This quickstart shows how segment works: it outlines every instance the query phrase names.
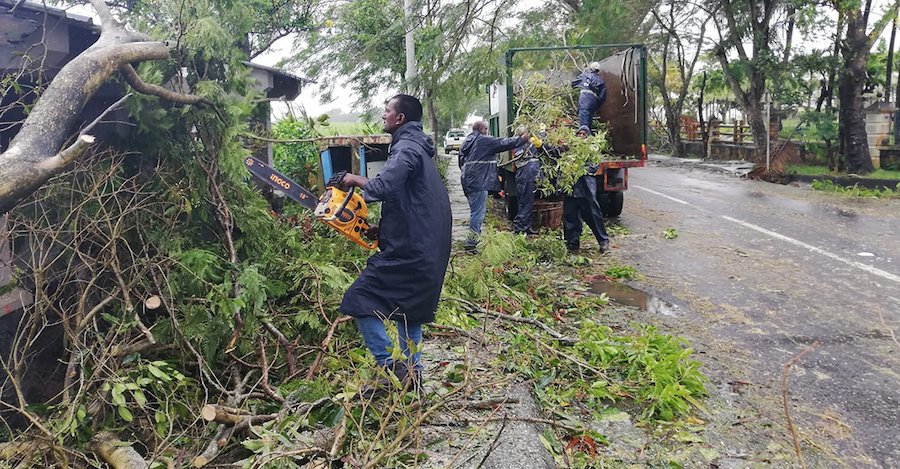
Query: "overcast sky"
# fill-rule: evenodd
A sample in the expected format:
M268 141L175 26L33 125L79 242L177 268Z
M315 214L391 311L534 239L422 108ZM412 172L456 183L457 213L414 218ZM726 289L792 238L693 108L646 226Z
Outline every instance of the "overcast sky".
M305 108L308 114L316 116L332 109L338 108L345 112L355 111L360 112L364 109L357 109L354 104L355 96L350 93L335 93L334 100L324 104L315 91L317 86L311 85L304 88L301 94L293 101L292 106ZM269 66L273 66L289 54L293 45L293 38L289 37L276 42L268 52L256 58L254 62ZM812 32L803 45L797 44L796 46L808 49L830 47L833 30L822 29ZM543 0L526 0L515 3L515 10L522 10L534 7L541 4ZM95 23L99 23L92 9L86 5L79 5L72 8L71 11L93 17ZM874 0L873 12L879 17L889 0ZM273 103L273 109L276 118L285 113L287 106L282 103ZM382 96L376 96L375 102L381 102L400 90L386 90ZM339 80L335 87L337 89L351 89L346 83L335 77ZM890 25L881 36L887 41L890 35ZM292 70L295 74L303 76L302 70ZM711 36L716 32L710 30ZM510 17L515 12L511 10Z

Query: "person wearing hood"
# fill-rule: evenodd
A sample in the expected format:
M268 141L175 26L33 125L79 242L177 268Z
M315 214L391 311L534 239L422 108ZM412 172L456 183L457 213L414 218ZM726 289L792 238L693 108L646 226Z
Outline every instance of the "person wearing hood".
M342 313L354 317L367 347L374 356L377 365L397 376L404 387L418 388L421 382L421 356L422 324L433 322L450 256L452 215L448 193L441 179L434 160L435 150L433 142L422 130L422 103L413 96L399 94L387 101L383 115L383 130L392 135L387 162L378 175L371 179L348 173L341 182L342 186L362 188L367 202L382 201L381 220L378 229L379 251L369 258L366 266L345 294L339 308ZM385 329L387 319L396 322L403 360L392 360L393 345ZM383 379L379 386L361 389L362 397L373 397L386 393L391 381Z
M578 179L573 187L572 194L565 196L563 204L563 225L564 237L567 248L571 253L579 250L582 230L582 220L586 223L598 242L601 254L609 250L609 238L605 229L602 211L597 198L597 179L595 175L598 169L597 164L590 164L585 166L585 174ZM576 133L578 137L585 138L591 134L590 128L586 126L581 126Z
M542 128L537 135L530 137L529 145L516 149L515 165L516 169L515 173L516 189L518 202L516 215L513 221L513 229L515 233L524 235L537 234L538 230L532 227L532 214L536 198L537 183L543 176L541 165L541 156L543 155L552 159L558 158L561 152L565 152L565 147L559 147L546 143L547 134L546 129Z
M461 170L461 184L463 191L467 198L470 210L469 229L469 235L466 244L466 251L476 251L486 210L487 195L489 191L497 192L501 189L498 177L496 153L510 150L523 145L528 141L529 136L527 132L517 137L505 138L499 138L487 135L488 128L484 121L478 121L473 124L471 133L466 137L459 151L459 162Z
M601 65L597 62L592 62L587 69L571 82L571 86L580 90L578 102L578 112L579 126L591 128L593 117L605 101L606 97L606 85L600 74Z

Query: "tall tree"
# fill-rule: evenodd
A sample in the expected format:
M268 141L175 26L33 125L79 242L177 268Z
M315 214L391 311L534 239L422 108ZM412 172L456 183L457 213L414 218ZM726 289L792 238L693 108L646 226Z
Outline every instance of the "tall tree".
M421 97L435 140L446 125L440 116L467 114L478 101L484 99L484 86L496 79L498 50L495 45L501 38L500 28L502 16L510 7L511 0L495 0L484 2L468 0L436 1L416 4L412 24L404 25L402 12L396 3L385 0L348 0L334 5L331 16L334 25L313 33L304 49L291 60L295 64L304 66L308 76L319 80L327 100L332 96L336 82L334 76L346 76L356 95L358 104L368 105L374 96L389 89L399 89L405 80L403 37L407 28L415 28L418 74L413 84Z
M712 17L712 13L691 2L676 0L669 0L651 12L655 21L655 33L650 38L652 48L657 49L656 54L651 54L651 63L653 67L652 80L659 91L663 102L668 140L674 155L680 156L682 152L681 143L681 116L695 70L702 51L706 45L706 27Z
M866 71L870 50L887 25L892 22L900 7L900 1L892 1L870 29L868 25L872 15L872 0L866 0L864 4L859 0L838 0L834 5L843 16L846 23L846 32L841 47L843 66L840 76L839 92L840 106L839 114L840 120L840 147L846 163L847 172L865 174L874 170L869 151L863 106L863 89L866 82Z
M780 4L780 0L751 0L747 2L732 0L721 0L718 5L721 16L716 22L720 39L714 50L723 72L749 124L758 151L764 148L768 137L763 102L766 91L767 78L777 60L773 52L773 40L772 29L774 17ZM746 81L740 79L738 69L744 69ZM750 42L750 51L745 45L746 40Z
M640 42L652 26L652 21L648 21L652 10L661 4L661 0L556 0L564 5L571 16L572 34L574 38L569 39L580 44L596 44Z

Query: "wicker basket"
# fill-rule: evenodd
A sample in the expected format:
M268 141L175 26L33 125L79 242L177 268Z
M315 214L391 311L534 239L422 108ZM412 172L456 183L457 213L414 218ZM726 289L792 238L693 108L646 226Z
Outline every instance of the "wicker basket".
M532 226L535 228L545 227L551 229L560 229L563 215L563 202L551 200L535 200L532 215Z

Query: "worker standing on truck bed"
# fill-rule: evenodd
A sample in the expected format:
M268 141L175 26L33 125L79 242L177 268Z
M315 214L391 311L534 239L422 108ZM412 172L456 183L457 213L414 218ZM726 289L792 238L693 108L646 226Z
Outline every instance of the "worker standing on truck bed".
M563 209L563 225L564 237L567 248L570 252L578 251L580 247L580 238L582 230L582 219L586 223L594 235L599 245L602 254L609 249L609 238L604 225L603 215L597 197L597 180L594 175L599 168L595 163L585 168L585 175L580 177L572 188L572 195L565 195ZM580 138L585 138L592 134L588 126L581 126L575 134Z
M472 131L463 142L459 152L459 165L462 170L461 177L461 185L468 201L470 210L469 227L469 233L466 243L466 251L476 251L483 221L485 217L487 196L489 191L499 192L501 188L497 175L497 153L507 151L525 144L530 136L527 132L517 137L499 138L487 135L488 128L485 122L479 121L473 124Z
M435 151L433 142L422 130L422 105L414 96L400 94L390 99L386 104L383 116L383 130L393 136L387 162L377 176L371 179L347 173L339 184L351 187L361 187L368 201L382 201L382 215L378 234L379 252L369 257L366 267L345 294L339 308L340 312L354 317L367 347L374 356L377 365L396 376L405 388L418 388L421 383L421 354L418 350L422 339L422 324L433 322L450 256L452 215L448 193L437 170L434 160ZM403 360L393 360L391 353L393 345L385 329L385 320L396 321ZM377 386L360 389L361 397L368 398L385 394L391 385L391 380L383 380Z
M606 97L606 86L604 81L600 76L600 64L597 62L592 62L587 69L571 82L571 86L580 90L578 102L578 111L579 127L588 127L590 130L593 117L605 101Z

